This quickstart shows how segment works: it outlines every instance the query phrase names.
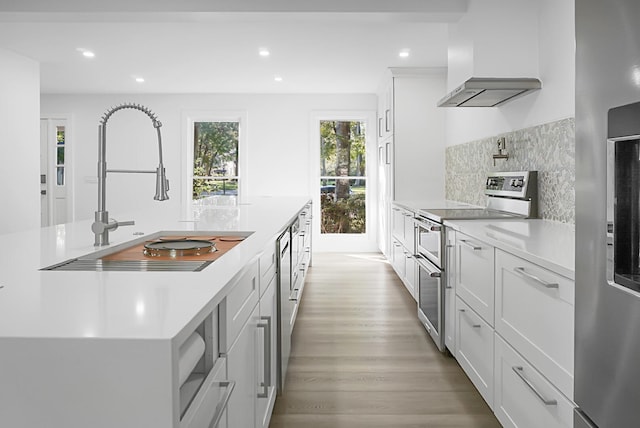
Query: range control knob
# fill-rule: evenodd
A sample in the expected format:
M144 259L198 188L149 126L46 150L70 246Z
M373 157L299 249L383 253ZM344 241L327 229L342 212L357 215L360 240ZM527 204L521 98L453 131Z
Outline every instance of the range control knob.
M524 183L524 180L521 178L513 178L515 179L511 179L510 182L511 187L523 187Z

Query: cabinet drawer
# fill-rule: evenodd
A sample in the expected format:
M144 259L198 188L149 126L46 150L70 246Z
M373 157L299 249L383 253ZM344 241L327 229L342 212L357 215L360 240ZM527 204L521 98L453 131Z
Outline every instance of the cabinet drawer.
M407 249L413 254L416 252L415 245L415 225L414 214L409 211L404 211L404 241L403 243Z
M494 319L494 247L458 232L456 236L456 264L457 268L456 283L456 293L489 324L493 327Z
M404 240L404 218L405 218L403 210L399 208L394 206L392 209L392 236L400 241Z
M402 245L399 241L394 239L392 245L392 266L396 272L400 279L404 278L406 274L406 259L404 253L404 249Z
M221 428L226 427L226 405L233 391L233 384L226 381L226 358L219 358L209 374L203 382L195 375L186 381L181 391L181 395L189 396L189 392L190 384L198 385L202 382L200 389L189 405L180 423L180 428ZM217 425L212 423L218 421Z
M496 331L510 344L530 362L564 394L572 400L573 394L574 322L574 281L507 253L496 250Z
M533 428L543 427L548 428L560 428L573 427L573 403L555 388L520 355L496 334L495 383L495 393L494 412L501 423L504 427Z
M259 259L260 285L260 295L264 294L267 287L270 283L272 279L276 274L276 263L277 259L276 252L275 241L268 246L262 254Z
M220 306L221 318L225 320L225 335L221 352L228 352L228 350L233 344L243 326L246 322L259 300L258 289L258 262L253 262L242 272L239 278L235 280L235 283L226 298Z
M456 298L456 357L460 365L488 404L493 409L494 381L493 377L494 355L494 330L484 320L459 298Z

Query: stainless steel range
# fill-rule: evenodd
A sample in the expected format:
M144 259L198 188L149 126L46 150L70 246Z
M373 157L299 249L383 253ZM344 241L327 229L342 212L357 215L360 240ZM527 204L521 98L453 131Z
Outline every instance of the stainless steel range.
M487 208L470 207L445 208L421 208L416 219L416 240L418 271L418 317L441 351L445 350L445 296L448 285L447 276L450 255L446 251L452 247L447 242L447 237L443 221L449 220L507 219L538 218L537 171L531 171L490 173L485 182L485 194L488 198Z

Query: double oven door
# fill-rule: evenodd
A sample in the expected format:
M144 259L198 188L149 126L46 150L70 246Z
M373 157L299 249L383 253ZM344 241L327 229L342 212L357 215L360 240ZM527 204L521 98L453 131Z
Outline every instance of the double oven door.
M444 261L442 249L443 241L442 225L422 217L417 220L416 239L417 253L416 258L418 269L418 317L440 351L444 351L444 336L443 332L444 320L443 306L444 300L443 280L441 266Z

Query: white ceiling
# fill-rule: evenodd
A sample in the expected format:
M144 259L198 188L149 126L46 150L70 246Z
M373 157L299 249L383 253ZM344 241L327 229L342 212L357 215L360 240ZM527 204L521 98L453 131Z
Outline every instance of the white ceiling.
M47 93L371 93L376 91L386 67L445 67L447 63L447 24L460 18L460 2L451 1L452 10L443 10L443 0L424 0L421 6L430 5L432 12L416 7L414 0L401 0L413 7L391 12L380 12L365 8L361 13L328 11L282 12L227 11L165 12L126 12L125 2L121 2L119 12L89 12L77 8L65 13L48 12L44 7L59 3L45 2L41 9L37 9L38 0L25 0L30 12L16 11L7 5L17 3L0 0L0 47L37 60L41 68L41 92ZM257 54L260 48L268 48L272 55L264 59ZM95 51L95 58L86 59L78 49ZM410 49L410 58L399 58L398 53L403 49ZM334 4L343 7L351 2L343 0ZM256 0L246 0L236 4L245 6ZM136 83L134 77L144 77L145 83ZM367 0L376 7L382 4L376 0ZM281 8L287 0L273 2ZM198 0L179 3L193 6ZM274 81L276 75L282 77L282 82ZM333 2L328 1L323 8L329 7ZM166 5L167 1L154 4ZM309 5L303 1L297 5Z

